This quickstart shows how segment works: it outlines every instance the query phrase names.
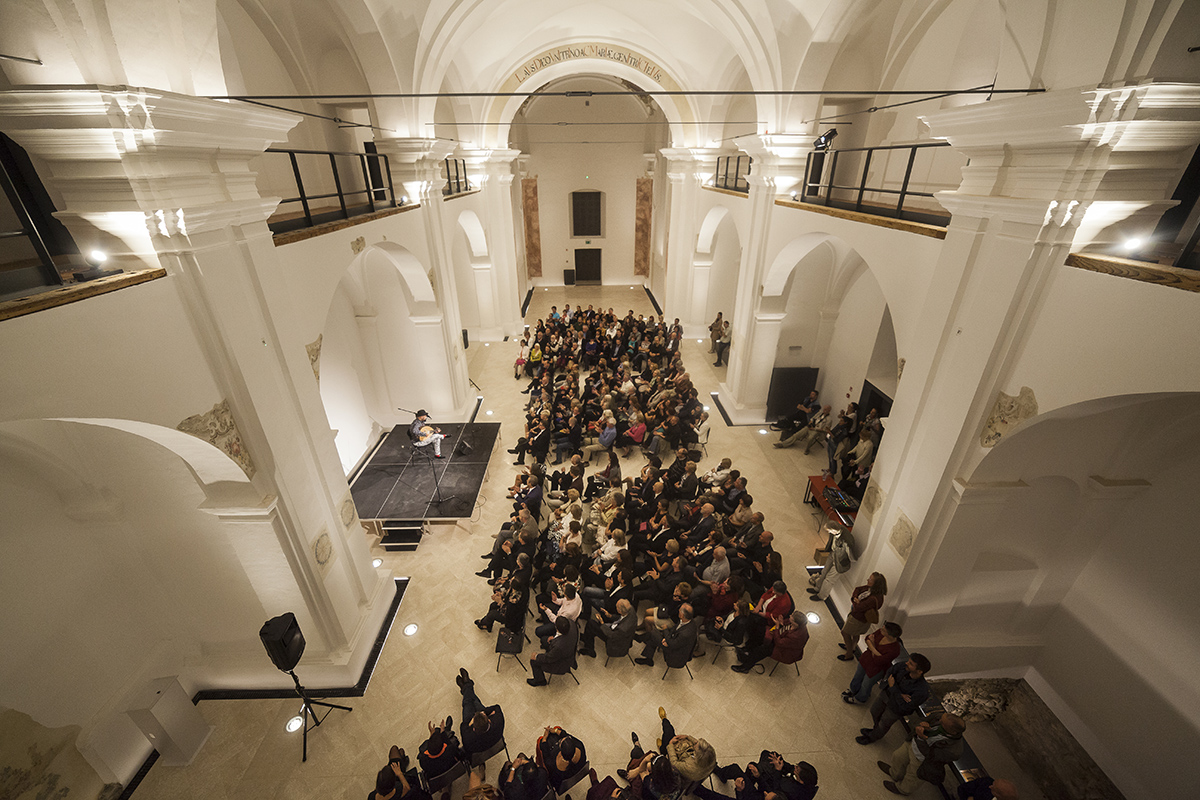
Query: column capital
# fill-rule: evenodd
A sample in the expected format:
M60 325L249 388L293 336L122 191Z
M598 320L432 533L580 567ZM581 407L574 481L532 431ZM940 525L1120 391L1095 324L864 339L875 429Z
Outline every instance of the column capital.
M440 162L454 153L457 148L457 143L442 139L415 137L381 137L375 139L377 150L402 164L414 165L422 161Z

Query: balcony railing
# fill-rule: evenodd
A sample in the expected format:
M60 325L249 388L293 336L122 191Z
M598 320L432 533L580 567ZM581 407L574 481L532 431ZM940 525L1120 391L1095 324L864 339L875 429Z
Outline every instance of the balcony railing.
M915 188L955 188L958 175L955 163L935 163L934 156L940 153L953 154L948 142L931 142L911 145L900 145L812 152L807 157L802 188L792 199L801 202L941 226L946 225L951 217L933 200L934 192ZM939 181L939 170L945 171L945 181ZM927 202L912 202L917 197Z
M739 156L725 156L717 159L712 185L717 188L748 194L750 188L747 178L751 169L752 160L750 156L741 155Z
M284 198L276 212L267 222L273 233L280 233L372 213L401 205L396 200L387 156L382 154L320 151L285 148L271 148L266 151L266 159L289 159L296 196ZM268 161L270 171L278 173Z
M465 159L456 159L446 158L444 162L446 184L443 188L443 196L451 196L466 193L474 188L470 183L467 173Z

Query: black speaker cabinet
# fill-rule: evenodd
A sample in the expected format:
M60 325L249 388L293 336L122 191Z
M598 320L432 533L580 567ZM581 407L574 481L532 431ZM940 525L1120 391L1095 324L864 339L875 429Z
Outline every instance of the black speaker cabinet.
M464 349L469 349L469 337L467 329L462 329L462 336Z
M470 455L473 451L473 446L465 440L461 440L457 448L457 455Z
M305 649L305 640L294 614L289 612L266 621L260 630L260 637L265 648L274 665L280 670L286 672L293 670L298 663Z

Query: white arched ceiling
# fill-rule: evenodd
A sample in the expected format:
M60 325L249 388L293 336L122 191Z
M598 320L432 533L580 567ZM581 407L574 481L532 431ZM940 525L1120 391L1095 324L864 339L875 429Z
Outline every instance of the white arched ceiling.
M254 489L245 473L230 457L210 443L186 433L151 423L125 419L79 418L59 418L52 421L82 424L122 431L158 444L182 459L213 506L255 506L261 503L262 495Z
M714 237L721 222L730 212L725 206L715 206L710 210L701 224L697 239L697 245L696 249L698 253L711 254Z
M488 252L486 236L481 223L474 211L467 210L458 215L458 223L468 242L472 258L483 258L487 256Z

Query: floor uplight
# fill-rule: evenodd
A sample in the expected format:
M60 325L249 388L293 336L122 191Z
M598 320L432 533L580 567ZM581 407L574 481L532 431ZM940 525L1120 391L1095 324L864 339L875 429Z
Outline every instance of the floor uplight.
M415 623L410 623L404 627L403 631L404 635L408 636L412 636L416 633L418 629L418 625Z
M820 624L821 619L818 613L813 611L806 612L806 617L810 625L811 624Z
M382 558L375 557L372 561L372 565L374 568L378 568L382 566L383 562Z
M302 727L304 722L301 716L297 715L288 720L285 727L288 733L294 733Z

